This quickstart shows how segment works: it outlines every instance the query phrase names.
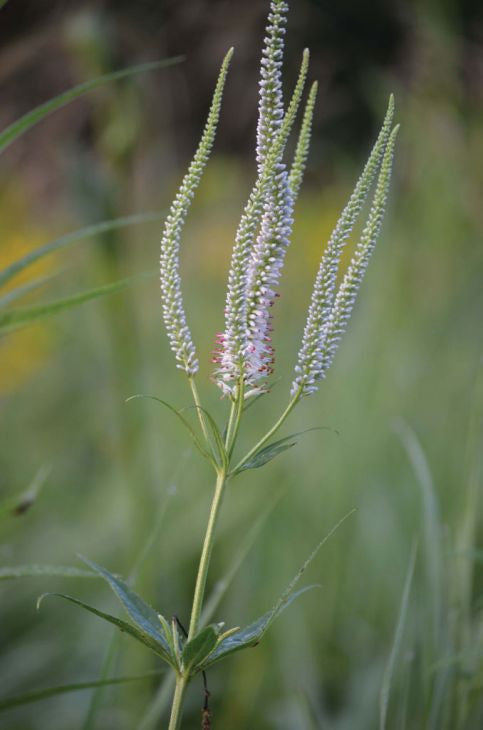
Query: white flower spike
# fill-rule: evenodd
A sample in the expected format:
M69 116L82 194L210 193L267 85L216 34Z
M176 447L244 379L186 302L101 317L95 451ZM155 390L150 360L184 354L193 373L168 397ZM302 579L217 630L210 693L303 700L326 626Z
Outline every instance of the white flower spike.
M199 365L190 330L187 324L182 295L179 268L179 253L180 235L188 210L212 149L219 117L224 85L234 49L230 49L223 61L203 134L196 152L171 207L165 223L161 244L160 265L160 274L164 324L166 328L171 348L175 355L178 368L182 370L191 378L198 371Z

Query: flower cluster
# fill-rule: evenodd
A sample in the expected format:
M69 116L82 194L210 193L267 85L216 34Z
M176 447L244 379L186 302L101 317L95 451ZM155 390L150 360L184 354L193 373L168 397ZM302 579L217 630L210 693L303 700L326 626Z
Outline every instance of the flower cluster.
M316 383L325 377L348 321L367 265L378 236L384 213L391 173L394 148L398 127L391 132L394 110L394 100L391 96L382 128L359 180L331 235L316 277L301 347L298 356L291 392L292 397L309 394L318 389ZM336 295L336 283L342 251L360 214L378 171L379 175L376 189L366 225L362 233L353 258Z
M203 134L194 157L172 204L166 220L161 241L160 266L160 275L163 309L163 317L171 348L177 360L177 367L184 370L190 378L198 371L199 365L190 330L187 324L183 303L179 267L179 247L181 230L196 189L199 183L213 146L221 105L223 90L233 49L229 50L223 61Z
M307 115L312 116L315 89L311 92L302 129L304 140L302 145L300 137L297 147L294 176L299 184L292 185L283 157L285 146L299 106L307 72L308 52L305 52L300 74L290 105L284 115L282 87L283 38L285 31L287 4L281 0L272 0L265 41L262 53L256 152L258 176L238 228L228 279L227 298L225 312L225 331L219 335L214 360L218 365L215 375L216 382L225 394L235 399L241 384L247 397L266 389L265 379L273 370L274 352L271 340L271 309L278 295L277 288L291 234L294 204L305 165L308 144Z
M273 371L274 353L272 342L272 308L278 296L278 286L292 230L294 208L304 175L309 148L317 85L313 83L308 96L293 159L289 169L284 159L285 149L301 103L308 70L309 54L305 49L297 82L286 111L283 104L282 73L285 27L288 7L285 0L271 0L261 62L256 150L257 175L237 229L228 277L224 330L217 335L213 359L216 366L214 380L224 394L234 401L264 392L268 389L267 378ZM325 377L350 316L362 279L381 227L391 174L397 127L393 128L394 102L391 96L383 125L360 178L330 237L317 274L291 389L292 402L317 390L317 383ZM220 110L222 92L231 55L231 50L223 63L202 139L168 216L161 245L161 282L164 320L177 365L191 377L198 371L198 361L184 312L179 275L179 237L188 208L211 151ZM339 288L337 284L341 255L374 184L375 190L366 223Z

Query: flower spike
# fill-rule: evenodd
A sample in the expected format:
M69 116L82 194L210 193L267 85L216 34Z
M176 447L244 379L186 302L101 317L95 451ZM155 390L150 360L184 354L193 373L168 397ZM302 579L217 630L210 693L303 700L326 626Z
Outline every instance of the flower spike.
M212 149L219 117L224 86L233 49L230 49L225 57L220 70L206 124L199 144L192 161L173 202L166 220L161 241L160 274L163 309L163 317L171 348L175 355L178 368L182 370L190 377L198 372L199 364L184 310L179 269L179 249L181 232L187 213Z
M308 69L309 53L307 48L304 52L298 79L286 113L272 144L268 149L254 186L246 205L237 231L228 278L227 296L225 310L225 331L217 336L218 347L213 358L218 367L215 372L216 382L226 396L236 399L238 383L242 377L250 386L250 374L254 372L250 361L251 351L250 335L248 325L248 308L247 293L248 273L253 267L253 253L255 236L264 212L264 205L273 187L273 182L299 107ZM259 391L249 389L247 393Z
M328 314L319 299L316 281L302 346L295 370L296 376L292 384L291 393L292 397L311 394L317 390L317 382L323 379L332 362L334 355L348 322L371 255L376 243L383 219L391 176L395 145L399 124L391 132L385 148L373 201L366 224L364 228L352 259Z

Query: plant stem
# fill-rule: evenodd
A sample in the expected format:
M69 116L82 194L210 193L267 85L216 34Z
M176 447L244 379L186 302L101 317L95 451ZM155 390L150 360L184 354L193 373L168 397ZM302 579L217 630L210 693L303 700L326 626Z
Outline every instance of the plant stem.
M187 681L183 676L177 675L174 695L172 705L168 730L178 730L180 726L182 714L182 708L185 690L186 689Z
M192 639L196 634L198 630L207 577L214 539L214 532L222 500L226 478L226 473L222 468L218 473L205 536L198 571L193 600L188 637L188 641Z
M206 422L198 392L193 376L188 378L193 396L201 428L207 444L211 444L211 442Z
M243 378L240 378L238 389L237 398L233 404L230 413L229 424L225 444L228 457L231 456L238 432L239 429L241 416L243 412L244 398L244 385Z
M234 468L231 473L234 474L271 438L281 426L287 418L299 400L301 393L301 388L290 401L288 405L280 417L272 427L253 447L238 463Z

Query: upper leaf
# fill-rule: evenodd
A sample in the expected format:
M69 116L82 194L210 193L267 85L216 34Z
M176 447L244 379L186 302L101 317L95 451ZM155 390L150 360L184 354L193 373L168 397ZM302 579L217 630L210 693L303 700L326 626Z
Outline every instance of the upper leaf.
M250 458L234 468L233 476L245 470L259 468L263 466L284 451L296 445L298 441L298 437L306 433L316 430L321 430L325 427L314 427L282 438L262 448L258 451Z

